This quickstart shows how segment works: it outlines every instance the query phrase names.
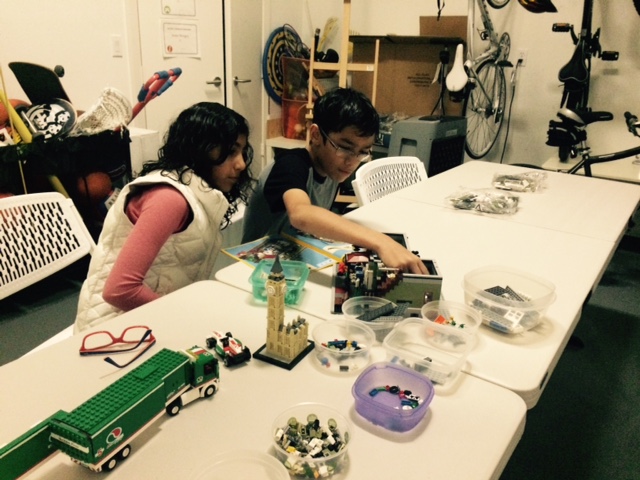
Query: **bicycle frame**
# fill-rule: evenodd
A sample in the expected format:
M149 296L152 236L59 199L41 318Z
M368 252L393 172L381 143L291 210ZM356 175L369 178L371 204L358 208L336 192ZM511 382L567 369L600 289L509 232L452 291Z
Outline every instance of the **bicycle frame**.
M488 39L490 43L487 49L477 57L464 63L467 72L475 81L477 86L479 86L486 100L494 99L493 106L497 109L495 94L489 96L484 86L478 77L476 67L488 59L492 59L496 63L507 61L509 51L502 46L489 14L485 0L476 0L484 28L478 32L481 39L486 40ZM472 54L472 47L470 47L469 54ZM468 35L471 40L473 35Z
M474 58L473 53L473 42L475 21L470 21L468 34L469 46L467 53L467 61L463 63L464 71L461 75L459 71L449 73L453 79L450 83L456 87L450 90L452 97L463 101L463 112L467 119L467 132L465 144L466 153L472 158L477 159L484 157L494 145L501 129L506 108L506 84L503 67L512 66L507 60L510 48L510 39L508 33L498 34L490 17L486 0L469 0L469 6L472 18L475 18L475 4L478 7L483 27L477 31L481 39L490 41L486 50Z
M586 129L588 124L598 120L589 119L581 123L575 124L582 120L580 116L564 108L558 113L564 123L565 128L572 131L575 138L581 138L575 151L583 157L572 167L566 173L573 174L577 173L580 169L584 168L586 176L592 177L591 165L608 162L622 159L638 155L640 157L640 146L627 149L616 152L591 156L587 141ZM625 112L626 122L629 130L635 137L640 137L640 124L637 117L629 112ZM607 120L612 118L611 114L607 112L593 112L588 115L594 115L599 119Z
M574 174L584 167L586 177L587 176L592 177L591 165L613 161L622 159L638 155L640 155L640 146L616 152L592 156L589 153L589 148L585 147L586 151L582 152L582 159L575 165L566 172L570 174Z
M584 0L583 12L580 32L577 36L572 25L565 23L554 23L552 30L556 32L570 32L574 44L576 48L569 62L562 67L558 74L558 79L564 84L560 108L565 107L575 111L590 110L588 106L591 68L591 60L594 56L606 61L614 61L618 59L618 52L610 51L603 52L599 41L600 31L599 28L592 34L593 0ZM559 149L559 156L561 161L566 161L569 155L577 156L575 145L561 145ZM550 123L550 130L553 130L553 123Z

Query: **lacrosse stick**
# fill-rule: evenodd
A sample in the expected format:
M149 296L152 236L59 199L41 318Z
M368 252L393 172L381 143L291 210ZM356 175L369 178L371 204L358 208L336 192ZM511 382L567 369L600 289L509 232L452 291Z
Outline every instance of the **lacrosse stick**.
M133 108L131 122L145 106L149 102L163 93L178 79L182 72L181 68L175 68L168 71L161 71L157 72L142 86L137 98L138 102Z

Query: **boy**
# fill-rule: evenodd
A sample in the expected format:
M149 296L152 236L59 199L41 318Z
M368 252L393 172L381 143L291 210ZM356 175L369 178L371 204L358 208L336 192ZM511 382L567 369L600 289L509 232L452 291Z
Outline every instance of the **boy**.
M306 147L284 151L261 173L256 190L250 198L244 217L243 228L243 243L280 231L289 223L296 229L320 237L352 244L375 251L386 265L415 273L427 274L426 268L417 256L407 250L388 236L358 224L330 211L339 184L347 179L361 163L369 160L372 146L379 129L379 116L368 98L361 93L349 88L339 88L329 92L317 100L314 107L313 123L309 128L309 142Z

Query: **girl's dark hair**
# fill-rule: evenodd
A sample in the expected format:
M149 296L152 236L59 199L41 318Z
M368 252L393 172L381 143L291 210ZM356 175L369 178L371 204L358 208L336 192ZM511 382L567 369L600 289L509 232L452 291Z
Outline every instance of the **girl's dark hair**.
M218 103L208 102L200 102L182 111L169 127L164 139L164 144L158 152L158 159L145 163L139 175L142 176L154 171L160 170L164 176L177 171L179 181L184 184L188 184L186 173L190 170L203 179L209 178L211 166L223 164L232 151L239 136L244 134L247 138L247 145L243 152L246 168L241 172L239 180L230 192L223 193L231 205L225 214L222 229L229 225L231 216L237 211L237 205L240 201L246 204L253 180L249 168L253 159L253 150L248 141L249 127L245 118L236 112ZM218 146L221 150L219 158L214 163L208 154Z
M354 127L360 132L359 136L366 137L379 134L379 116L371 102L363 93L350 88L338 88L328 92L316 100L313 111L313 122L319 126L325 133L340 132L348 127Z

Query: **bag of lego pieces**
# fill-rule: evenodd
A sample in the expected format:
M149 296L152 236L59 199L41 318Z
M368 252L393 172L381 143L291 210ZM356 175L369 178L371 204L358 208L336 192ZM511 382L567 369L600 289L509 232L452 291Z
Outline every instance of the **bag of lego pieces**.
M447 197L448 202L457 209L473 210L485 213L498 214L514 214L517 210L519 197L515 195L498 190L490 189L472 189L458 192Z
M535 171L531 172L526 172L518 174L495 174L493 178L492 185L495 188L506 190L521 192L535 192L544 188L546 184L547 173L542 171Z

